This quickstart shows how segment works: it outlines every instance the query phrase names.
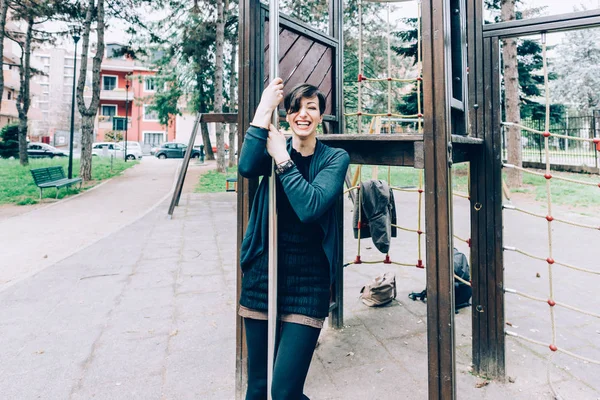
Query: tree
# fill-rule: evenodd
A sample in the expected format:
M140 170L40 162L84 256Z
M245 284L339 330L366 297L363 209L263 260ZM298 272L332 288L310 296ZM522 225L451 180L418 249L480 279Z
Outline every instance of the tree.
M519 76L517 54L517 42L514 38L502 39L502 52L505 100L505 121L520 124L521 120L519 102L520 95L519 90ZM522 168L521 139L521 130L516 126L506 126L507 148L507 153L508 163ZM501 17L502 21L510 21L515 19L515 0L501 0ZM518 187L522 185L522 174L520 170L510 168L507 172L507 184L511 187Z
M82 117L81 140L80 177L85 181L91 180L92 162L92 144L94 140L94 119L97 113L100 99L100 73L101 65L104 53L104 28L105 30L104 0L98 0L97 5L94 0L89 0L86 10L83 26L82 43L82 52L79 77L77 85L77 103L78 109ZM93 58L92 77L92 97L89 106L85 106L84 91L87 72L88 53L90 41L90 34L94 20L94 16L96 16L96 52Z
M2 139L0 142L0 158L18 157L19 151L19 123L15 124L10 124L6 125L0 129L0 138Z
M403 46L393 46L392 48L395 53L412 61L412 65L415 66L418 62L418 50L419 46L418 39L418 29L417 25L419 22L417 18L407 18L402 20L408 29L396 32L393 34L402 41ZM410 92L403 96L401 101L396 108L399 113L405 115L413 115L418 114L418 100L417 102L418 90L416 81L411 87ZM422 100L422 91L420 95Z
M4 51L4 42L6 21L8 8L8 4L9 0L0 0L0 67L3 67ZM4 75L0 73L0 95L3 95L4 91ZM1 100L0 102L0 109L1 107ZM0 68L1 71L4 68Z
M223 109L223 56L225 41L225 21L223 0L216 0L217 6L216 32L215 39L215 72L214 113L222 113ZM217 122L216 127L217 155L217 172L225 172L224 137L224 124Z
M554 84L552 95L554 100L565 103L582 111L588 113L600 106L600 32L596 29L588 29L567 32L561 43L556 46L555 52L559 55L550 66L551 70L558 76Z
M54 16L56 12L56 6L59 2L24 0L26 1L7 5L13 10L15 19L22 20L26 25L25 32L16 31L8 33L4 31L4 35L19 45L21 52L20 56L19 75L20 88L17 98L16 105L19 117L19 156L20 164L24 166L28 165L27 144L28 114L31 105L30 84L32 74L40 72L31 68L31 54L34 43L40 43L50 39L50 35L42 31L36 30L33 26L46 22Z
M226 30L227 36L231 49L231 55L229 65L229 100L228 113L236 113L236 102L237 80L236 74L237 62L237 50L238 46L237 42L238 38L238 23L233 23L228 25L230 25L232 29ZM232 167L236 165L236 156L235 152L236 144L237 123L233 123L229 125L229 167ZM229 20L233 19L237 22L236 2L233 2L234 6L233 8L229 9Z

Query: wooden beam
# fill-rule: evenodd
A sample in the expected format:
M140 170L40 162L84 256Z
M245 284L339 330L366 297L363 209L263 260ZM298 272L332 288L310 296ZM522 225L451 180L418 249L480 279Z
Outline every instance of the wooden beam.
M201 122L212 123L238 123L238 114L234 113L209 113L207 114L202 114L202 118Z
M564 14L519 20L483 25L483 38L493 37L503 38L532 35L533 34L558 32L568 30L586 29L600 26L600 9L583 11Z
M249 125L259 101L262 90L262 72L263 49L262 44L263 26L260 13L260 0L239 0L239 19L240 23L239 36L239 59L238 112L238 149L242 147L245 131ZM237 210L237 265L239 265L241 244L247 225L251 204L258 185L258 180L248 180L238 175ZM242 318L238 316L236 307L236 373L235 378L236 400L243 400L247 382L247 351L245 339L245 331ZM242 277L241 269L237 267L236 286L236 299L240 298Z
M473 336L473 363L475 372L493 378L502 379L505 375L504 297L503 284L502 184L501 175L501 138L500 67L499 38L488 38L483 41L484 81L489 90L482 105L484 128L483 132L485 144L471 163L471 186L472 274L473 298L472 314Z
M424 125L425 183L426 195L425 200L427 255L427 288L428 294L427 311L428 347L428 395L430 400L455 399L456 393L454 311L452 216L450 158L449 149L451 129L449 99L451 98L448 65L450 61L448 45L450 32L449 3L443 0L434 0L423 3L423 39Z

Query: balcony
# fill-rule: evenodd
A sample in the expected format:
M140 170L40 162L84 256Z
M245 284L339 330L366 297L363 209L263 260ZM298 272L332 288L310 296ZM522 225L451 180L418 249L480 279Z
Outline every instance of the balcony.
M124 122L121 122L122 125L114 127L114 121L116 118L120 119L124 119L125 117L116 116L116 117L99 115L97 118L98 125L97 128L104 130L126 130L124 129L112 129L115 128L124 128ZM132 125L131 117L128 120L128 129L131 129Z
M19 73L16 68L15 69L5 70L3 70L5 91L7 87L8 88L15 89L13 90L19 91L20 87L20 82Z
M16 101L14 100L2 100L1 103L1 115L6 116L8 116L18 118L18 112L16 106Z
M124 101L128 99L133 102L134 94L133 90L129 90L129 92L122 88L116 88L112 90L101 90L100 95L100 100Z

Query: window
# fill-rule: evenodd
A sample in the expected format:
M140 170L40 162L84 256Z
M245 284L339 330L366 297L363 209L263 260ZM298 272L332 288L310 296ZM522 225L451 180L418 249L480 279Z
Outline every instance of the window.
M117 113L117 106L115 105L101 105L101 115L104 116L115 116Z
M149 92L154 92L156 89L155 81L154 78L145 78L144 83L144 91Z
M108 76L104 75L103 78L103 90L112 90L116 89L117 85L117 77L115 76Z
M164 139L164 134L161 132L145 132L144 135L144 144L147 145L153 146L157 146L163 143Z
M50 66L48 65L44 65L43 68L44 73L48 74L50 71Z
M40 102L39 105L40 109L43 110L48 110L49 108L49 103L47 102Z
M125 131L126 129L126 119L123 117L114 117L113 120L113 128L111 128L115 131Z
M8 91L7 94L7 99L10 100L11 100L12 95L12 91Z
M155 111L150 109L150 105L144 105L144 118L143 116L144 121L158 121L158 113Z

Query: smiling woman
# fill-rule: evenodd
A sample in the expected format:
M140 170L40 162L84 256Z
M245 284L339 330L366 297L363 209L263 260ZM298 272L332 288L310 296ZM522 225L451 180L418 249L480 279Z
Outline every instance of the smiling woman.
M334 205L342 190L344 179L349 163L349 156L344 150L331 148L315 138L325 109L325 98L317 87L307 84L296 86L285 96L284 103L292 136L288 139L270 123L271 117L283 98L284 86L281 78L276 78L265 89L253 120L245 136L240 155L238 172L247 179L273 175L272 162L276 164L277 217L278 321L280 325L271 392L274 398L303 398L303 388L317 339L329 310L330 288L339 251L338 220ZM247 400L267 398L268 323L267 306L269 278L268 270L269 258L268 243L269 179L262 179L253 204L241 250L242 288L239 305L239 313L244 319L248 349L248 381Z

